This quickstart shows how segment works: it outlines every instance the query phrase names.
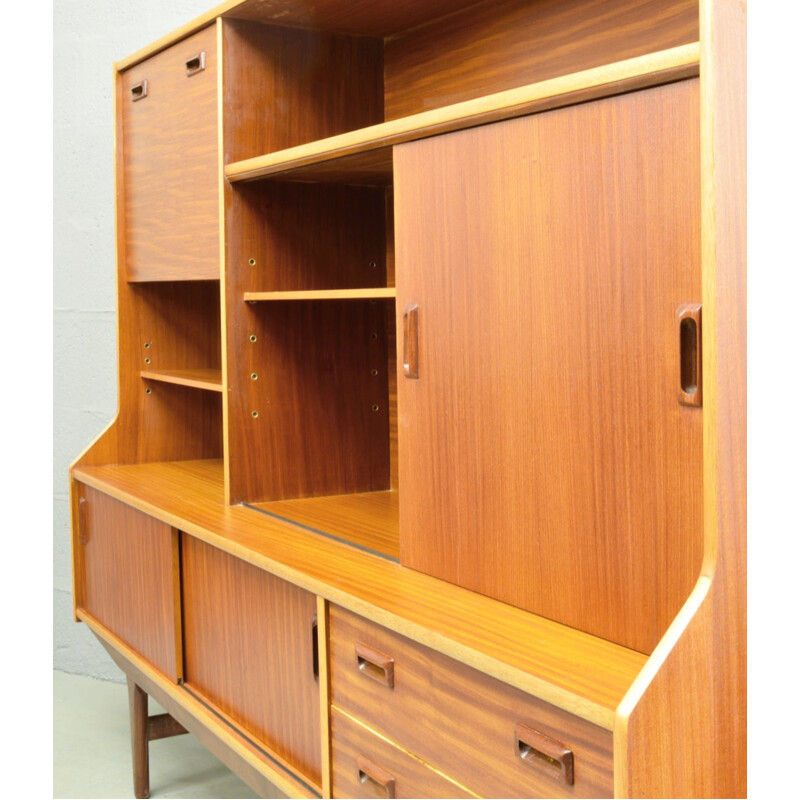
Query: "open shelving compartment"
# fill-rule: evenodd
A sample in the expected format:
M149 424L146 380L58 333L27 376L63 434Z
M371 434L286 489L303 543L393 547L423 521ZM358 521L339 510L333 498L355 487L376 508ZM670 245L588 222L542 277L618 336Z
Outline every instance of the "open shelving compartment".
M226 284L229 484L230 501L394 560L398 558L396 359L392 178L391 169L376 175L329 172L320 181L293 174L227 185L226 194Z

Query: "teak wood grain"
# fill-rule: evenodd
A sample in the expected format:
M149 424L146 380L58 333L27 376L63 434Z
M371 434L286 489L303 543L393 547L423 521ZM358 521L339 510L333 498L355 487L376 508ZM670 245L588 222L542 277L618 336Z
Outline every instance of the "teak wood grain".
M82 574L81 607L110 629L172 680L181 678L179 608L175 536L170 526L144 514L90 487L82 486L80 492L84 505L81 522L80 539Z
M571 716L517 690L333 605L330 610L331 703L472 791L484 797L613 797L612 738L610 732ZM565 784L558 769L541 759L520 759L514 745L515 728L521 725L548 736L575 752L574 784ZM364 646L393 659L393 680L390 687L358 667L355 649Z
M747 793L747 498L746 139L746 5L732 0L701 0L702 85L701 127L703 190L703 332L705 532L703 575L695 591L697 598L651 660L620 707L615 742L621 759L617 787L619 796L683 797L744 797Z
M399 493L395 491L360 493L249 504L254 508L314 530L323 532L372 551L399 559L399 536L398 529L399 507Z
M336 36L319 31L265 25L241 20L225 19L223 23L223 54L224 162L229 163L383 122L383 46L380 40L361 37Z
M613 725L614 711L646 660L641 654L431 577L240 506L225 506L222 461L196 461L192 462L74 468L74 479L102 490L171 525L292 583L397 631L410 638L610 730Z
M331 709L333 765L333 798L368 798L385 796L386 789L375 783L374 777L388 775L393 784L393 798L471 798L477 796L385 739L377 735L345 713L335 707Z
M255 791L264 796L275 792L275 787L292 797L319 797L319 793L296 775L294 771L275 753L265 752L262 747L257 746L236 727L228 724L219 714L182 685L176 683L159 672L111 631L82 609L78 614L79 619L86 624L125 675L139 686L202 744Z
M217 189L219 179L217 118L216 31L213 25L122 73L121 107L123 127L121 146L124 175L125 262L124 278L130 281L147 281L216 279L220 278L219 228ZM205 69L188 78L185 61L205 52ZM147 84L147 96L135 102L131 99L131 88L145 80Z
M272 176L290 180L294 173L300 179L307 169L311 181L316 172L340 175L347 181L351 173L361 171L361 163L373 163L365 154L374 151L376 159L386 158L378 153L391 146L426 137L578 103L696 76L698 72L699 44L693 43L538 82L401 118L336 136L226 165L223 171L230 182L239 182ZM343 161L342 168L331 162L338 160Z
M313 673L312 622L317 609L315 596L189 536L183 535L182 543L185 679L187 685L296 768L315 785L320 786L320 720L319 689Z
M389 489L389 427L385 312L381 301L298 301L246 304L239 299L241 321L231 333L238 353L229 352L229 385L233 388L228 407L231 501L255 502Z
M698 83L695 79L403 145L395 149L395 195L398 326L407 305L419 304L419 380L399 378L400 510L401 563L646 653L651 652L690 592L699 574L702 546L702 410L678 405L675 388L678 356L674 316L679 304L700 301Z
M586 2L565 2L561 0L490 0L470 5L453 14L387 40L385 50L385 111L387 121L497 92L698 41L697 0L590 0Z

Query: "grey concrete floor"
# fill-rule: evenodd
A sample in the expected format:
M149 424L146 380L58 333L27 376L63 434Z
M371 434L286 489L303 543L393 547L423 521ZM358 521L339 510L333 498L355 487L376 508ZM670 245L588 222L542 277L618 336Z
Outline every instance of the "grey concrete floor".
M54 687L53 798L133 798L127 686L54 671ZM258 796L194 738L188 734L150 743L150 781L152 798L254 798ZM151 698L150 714L163 712ZM285 797L276 789L273 798Z

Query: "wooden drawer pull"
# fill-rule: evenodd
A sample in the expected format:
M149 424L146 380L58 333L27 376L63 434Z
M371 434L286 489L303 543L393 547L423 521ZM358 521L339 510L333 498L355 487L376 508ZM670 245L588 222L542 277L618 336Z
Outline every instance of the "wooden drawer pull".
M88 544L89 538L87 511L87 502L86 498L80 498L78 505L78 536L80 543L84 546Z
M186 74L187 77L192 77L205 69L206 65L205 53L204 51L185 60Z
M684 405L698 407L702 406L702 374L701 351L701 304L687 304L679 306L677 314L679 358L680 363L679 388L679 402Z
M403 318L403 370L405 378L414 379L419 379L419 311L417 303L405 307Z
M357 666L360 672L378 682L392 689L394 688L394 659L362 643L357 643L355 649Z
M542 763L558 769L565 784L570 785L574 784L574 757L573 752L557 741L541 733L518 724L515 728L515 752L518 757L525 761Z
M396 782L393 775L373 762L363 756L357 756L358 780L361 785L371 785L378 797L392 798L396 798Z
M147 97L148 91L148 81L145 79L131 86L131 98L133 102L138 101Z

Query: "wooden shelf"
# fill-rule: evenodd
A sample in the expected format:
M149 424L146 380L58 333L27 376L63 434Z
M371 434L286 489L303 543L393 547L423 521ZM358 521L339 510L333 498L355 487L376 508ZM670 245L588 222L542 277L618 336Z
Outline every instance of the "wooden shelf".
M218 392L223 392L221 369L196 368L195 369L173 370L142 370L140 374L144 379Z
M249 507L270 515L355 546L367 551L399 561L399 493L395 491L384 491L261 503L245 504Z
M342 300L385 299L395 299L397 290L393 287L386 288L378 287L376 288L348 289L314 290L266 292L244 292L244 300L250 302L267 301Z
M73 468L72 477L208 543L408 637L605 728L613 729L616 709L648 659L645 655L423 574L251 508L225 505L222 460L208 460ZM336 517L331 507L342 501L319 498L319 502L305 501L303 513L305 520ZM282 506L302 505L304 501L290 501Z
M630 91L697 75L699 71L699 43L694 43L485 96L480 98L405 117L303 145L229 164L225 168L225 176L232 182L269 178L310 180L336 180L344 182L363 182L365 174L371 180L384 181L391 166L391 147L397 144L447 132Z

